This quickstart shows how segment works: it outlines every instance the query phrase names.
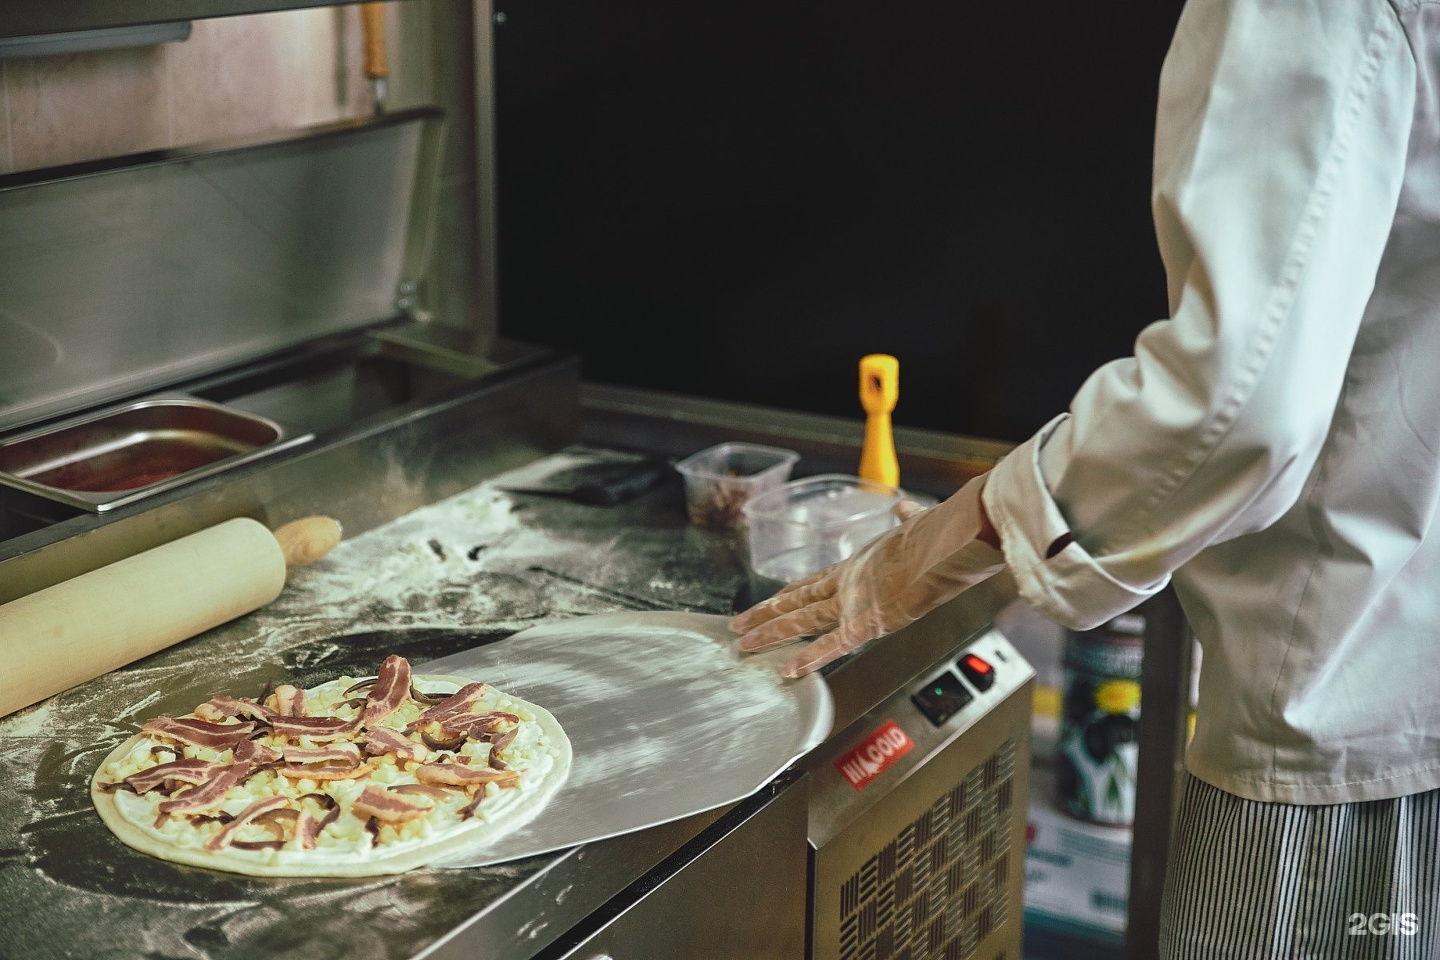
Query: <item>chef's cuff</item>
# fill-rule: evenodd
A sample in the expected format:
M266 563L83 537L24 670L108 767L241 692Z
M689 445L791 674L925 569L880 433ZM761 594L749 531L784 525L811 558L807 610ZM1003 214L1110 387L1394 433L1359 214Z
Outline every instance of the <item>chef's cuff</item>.
M1067 417L1062 414L1012 451L990 472L981 495L984 507L999 535L1005 558L1022 597L1040 613L1058 624L1077 630L1091 629L1132 608L1161 589L1168 579L1136 588L1113 577L1078 543L1048 489L1040 467L1039 453L1046 439Z

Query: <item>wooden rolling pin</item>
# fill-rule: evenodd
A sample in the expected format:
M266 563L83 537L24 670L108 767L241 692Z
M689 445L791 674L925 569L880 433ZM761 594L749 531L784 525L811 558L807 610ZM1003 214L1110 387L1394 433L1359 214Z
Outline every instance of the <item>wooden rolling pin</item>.
M7 681L0 689L1 717L266 605L278 597L284 586L287 568L305 565L325 555L340 540L340 526L334 519L316 516L295 520L273 532L254 519L236 518L151 549L0 606L0 654L6 663Z

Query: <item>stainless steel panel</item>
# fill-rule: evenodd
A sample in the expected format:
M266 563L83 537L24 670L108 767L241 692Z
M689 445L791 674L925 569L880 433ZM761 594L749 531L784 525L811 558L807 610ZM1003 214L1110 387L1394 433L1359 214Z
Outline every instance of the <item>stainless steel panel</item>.
M703 849L686 848L690 858L672 872L646 880L640 899L610 906L614 919L602 917L602 928L572 948L557 955L564 960L652 960L656 958L703 957L710 960L797 960L804 955L806 867L804 831L806 791L804 781L783 783L774 798L761 795L764 807L750 814L746 804L737 809L749 815L736 826L724 820L700 839ZM718 841L712 834L728 830Z
M509 882L503 893L477 905L476 912L426 949L415 952L415 960L523 960L545 950L612 899L623 896L625 889L650 873L691 840L727 813L719 808L646 830L586 845L534 861L541 868L527 876L524 864L465 873L493 873ZM348 957L358 952L352 943Z
M184 41L190 37L192 25L187 21L170 23L121 26L100 30L86 30L26 37L0 37L0 59L16 59L33 57L63 55L102 50L121 49Z
M0 440L0 483L99 513L237 465L257 456L308 440L306 436L286 438L284 429L272 420L185 395L167 394L128 403L122 406Z
M809 841L818 848L825 847L869 809L887 800L887 784L900 784L979 723L993 709L1018 692L1033 687L1035 670L997 630L990 629L957 648L945 660L913 678L898 694L871 709L803 762L807 769L815 771ZM995 681L988 691L975 691L972 701L938 728L923 716L909 696L936 675L951 668L961 649L984 658L995 667ZM916 747L893 763L872 787L855 790L833 765L834 760L849 751L886 720L895 720L910 736Z
M40 4L31 0L0 0L0 36L22 36L170 21L247 14L269 11L332 5L331 0L186 0L127 0L123 4L110 0L48 0Z
M163 151L0 178L0 359L0 430L159 389L329 334L393 320L416 277L426 238L440 118L437 110L420 110L312 129L281 139L204 149Z
M812 777L811 842L814 847L812 959L849 960L905 955L917 960L951 960L963 957L1020 959L1026 811L1029 791L1031 668L998 634L989 634L975 647L996 665L997 684L937 729L909 701L912 684L804 761ZM885 720L895 720L917 744L910 753L861 790L854 789L833 764ZM991 660L999 650L1009 661Z

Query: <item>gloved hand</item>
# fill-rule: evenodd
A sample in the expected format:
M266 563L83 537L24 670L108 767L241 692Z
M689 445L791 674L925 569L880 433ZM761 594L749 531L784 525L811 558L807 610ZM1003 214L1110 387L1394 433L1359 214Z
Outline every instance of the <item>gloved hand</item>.
M787 585L779 593L735 616L730 625L740 636L739 648L750 653L808 636L816 637L788 662L783 672L788 677L801 677L876 638L897 631L943 603L1004 569L1003 553L976 537L989 528L978 499L986 477L973 479L945 501L918 514L872 540L847 559Z

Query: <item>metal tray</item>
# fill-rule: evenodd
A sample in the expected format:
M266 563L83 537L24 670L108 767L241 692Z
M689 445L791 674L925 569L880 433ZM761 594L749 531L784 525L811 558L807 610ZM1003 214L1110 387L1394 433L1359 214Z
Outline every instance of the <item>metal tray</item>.
M284 429L274 421L185 394L160 394L115 408L0 440L0 483L94 512L102 512L307 440L308 436L286 438Z

